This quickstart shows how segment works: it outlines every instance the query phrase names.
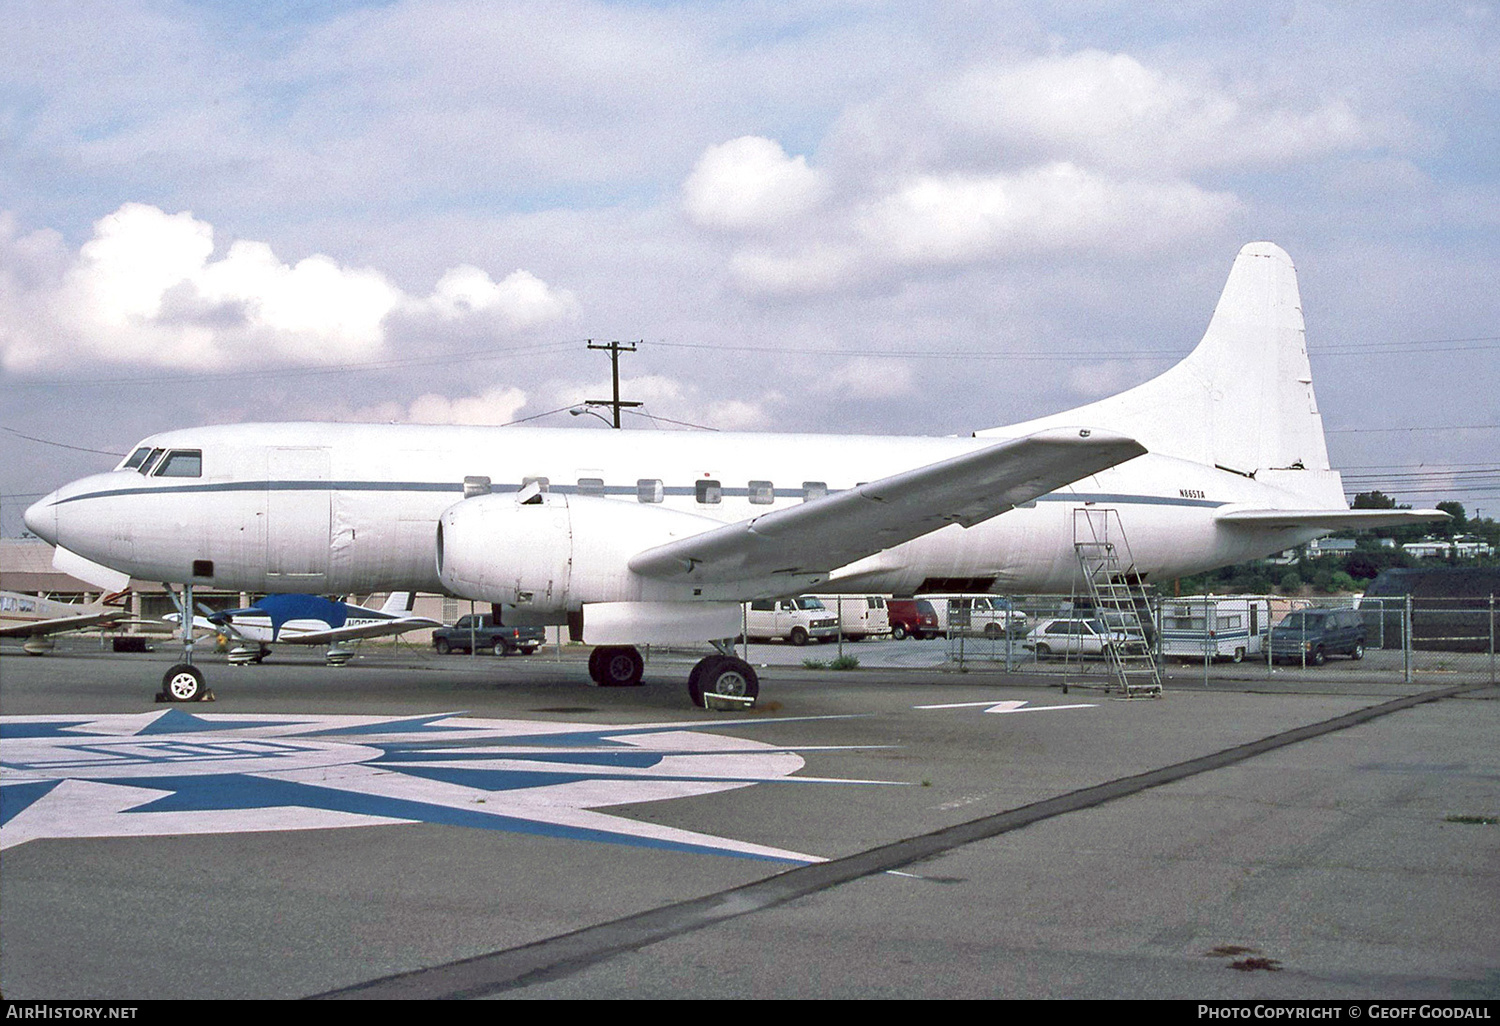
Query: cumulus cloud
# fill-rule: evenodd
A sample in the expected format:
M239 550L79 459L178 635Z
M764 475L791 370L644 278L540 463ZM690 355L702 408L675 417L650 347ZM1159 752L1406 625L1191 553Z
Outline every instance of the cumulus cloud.
M1149 63L1128 54L1086 50L1069 54L967 65L916 90L897 90L848 109L821 148L816 172L770 139L745 136L707 149L683 184L683 203L694 225L740 234L728 266L732 282L745 294L763 297L804 297L949 273L956 267L1057 254L1150 256L1223 230L1246 206L1236 194L1201 179L1228 166L1278 166L1389 143L1393 130L1360 116L1346 99L1306 97Z
M341 419L367 422L458 425L503 425L515 420L528 401L527 393L518 387L497 386L477 395L453 397L434 392L424 393L409 403L389 401L346 412ZM326 406L320 413L327 415Z
M821 173L808 167L804 156L789 157L777 141L757 136L744 136L707 149L683 185L683 205L692 220L699 225L730 230L749 230L779 226L815 207L825 195L827 186Z
M1016 63L976 67L937 87L928 101L944 127L962 137L997 141L1020 150L1084 159L1104 167L1178 171L1252 163L1276 163L1372 144L1381 131L1358 117L1343 98L1326 99L1311 105L1287 104L1269 96L1147 66L1128 54L1088 50Z
M0 223L0 281L7 285L0 300L0 364L12 371L57 370L82 357L92 362L209 368L269 363L333 364L385 354L387 321L393 314L449 321L481 317L504 329L515 330L565 318L577 311L574 298L520 269L497 283L479 268L463 265L444 274L431 297L411 297L375 269L347 267L322 254L285 264L266 243L237 239L216 259L213 227L186 212L171 215L153 206L129 202L95 224L93 237L74 255L67 253L59 236L45 231L18 238L11 219Z

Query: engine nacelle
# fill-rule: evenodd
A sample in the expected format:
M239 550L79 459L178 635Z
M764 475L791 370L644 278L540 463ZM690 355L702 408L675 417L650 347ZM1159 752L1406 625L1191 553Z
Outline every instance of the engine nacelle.
M592 496L572 496L544 493L520 504L513 495L483 495L461 501L445 511L438 522L437 573L446 590L462 597L499 604L542 615L567 613L589 603L632 602L686 598L692 591L639 577L628 570L628 560L642 550L719 527L720 521L661 507Z

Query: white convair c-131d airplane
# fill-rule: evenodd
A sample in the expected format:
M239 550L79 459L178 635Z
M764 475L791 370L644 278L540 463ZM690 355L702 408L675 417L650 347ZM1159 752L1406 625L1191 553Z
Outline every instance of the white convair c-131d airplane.
M597 646L589 670L599 684L636 684L644 666L636 645L712 642L719 650L693 667L688 690L701 705L703 692L755 697L755 670L732 654L743 602L805 592L1006 592L1066 590L1082 579L1074 544L1074 510L1114 508L1128 533L1135 575L1157 582L1280 551L1327 532L1443 518L1437 511L1350 511L1329 460L1313 390L1294 266L1280 247L1256 242L1240 251L1206 334L1193 353L1162 375L1123 393L1058 415L954 438L583 431L562 429L302 423L226 425L169 431L146 438L116 470L67 484L26 511L26 526L58 547L58 562L73 573L270 592L440 591L493 604L502 623L568 625L573 637ZM202 692L190 660L168 671L163 691L185 701Z

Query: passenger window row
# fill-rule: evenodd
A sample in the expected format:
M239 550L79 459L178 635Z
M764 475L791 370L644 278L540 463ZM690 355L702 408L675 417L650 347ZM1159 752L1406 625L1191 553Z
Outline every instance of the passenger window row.
M725 488L720 480L704 478L695 482L691 491L697 503L707 505L721 504L726 496L731 498L743 496L753 505L772 505L778 495L772 481L751 480L745 489ZM661 479L638 479L634 490L637 501L645 504L662 503L668 494L688 494L686 489L668 488ZM580 495L598 496L627 494L627 489L607 487L602 478L594 477L577 478L576 493ZM800 489L782 490L782 498L800 495L805 501L825 496L830 492L825 481L805 481ZM544 477L526 477L522 484L537 483L543 492L548 490L549 480Z

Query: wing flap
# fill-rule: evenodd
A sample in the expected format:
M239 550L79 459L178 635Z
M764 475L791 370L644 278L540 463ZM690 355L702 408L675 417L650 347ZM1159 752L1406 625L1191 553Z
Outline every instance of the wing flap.
M688 577L704 581L730 581L774 574L822 573L955 523L969 527L1079 479L1143 454L1146 450L1134 440L1119 434L1075 428L1057 428L1010 440L757 517L642 551L628 562L632 572L659 579Z

